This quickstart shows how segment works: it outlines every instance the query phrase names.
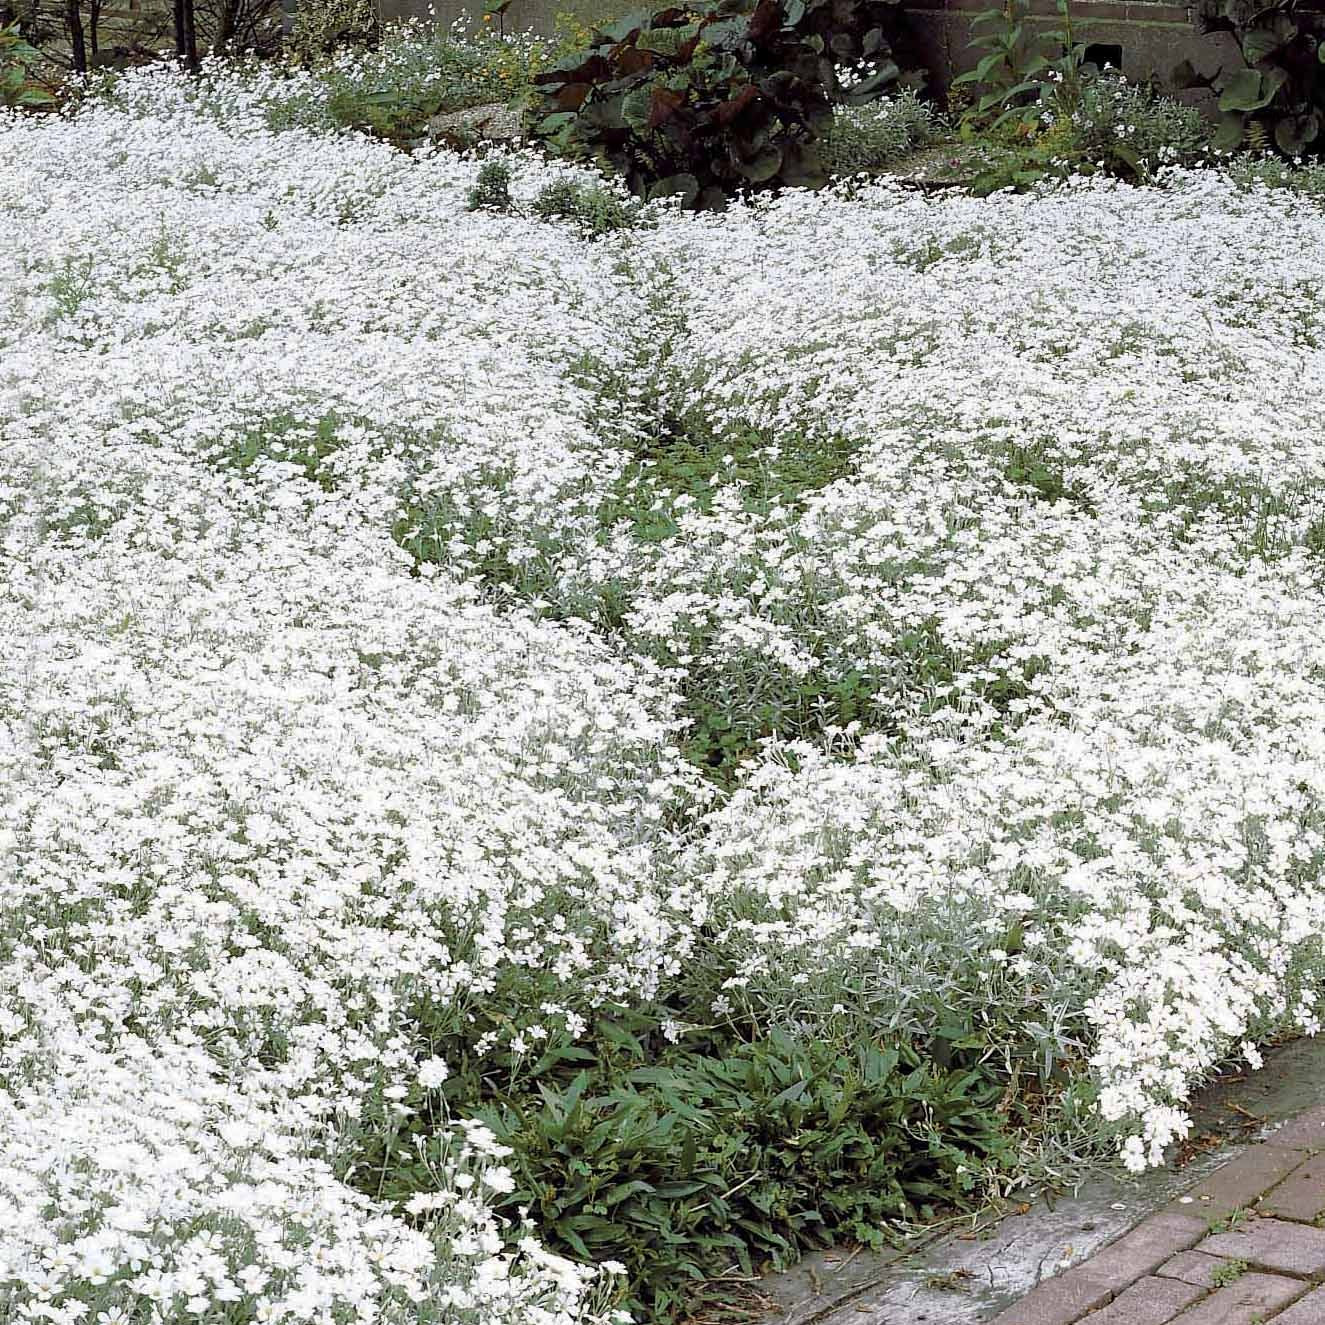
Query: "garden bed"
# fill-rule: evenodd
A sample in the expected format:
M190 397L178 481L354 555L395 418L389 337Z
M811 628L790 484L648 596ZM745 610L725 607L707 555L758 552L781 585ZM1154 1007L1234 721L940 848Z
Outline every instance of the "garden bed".
M434 148L414 155L312 124L309 81L139 73L65 118L0 118L0 523L4 682L0 693L0 1307L66 1320L558 1322L678 1316L708 1292L835 1237L880 1242L891 1219L920 1219L1104 1157L1143 1169L1185 1133L1189 1092L1221 1064L1318 1022L1325 846L1325 511L1319 419L1325 219L1314 201L1195 171L1142 190L1099 179L990 199L912 191L887 180L766 199L713 216L626 211L597 236L533 203L547 184L591 176L513 152L505 210L469 208L480 163Z

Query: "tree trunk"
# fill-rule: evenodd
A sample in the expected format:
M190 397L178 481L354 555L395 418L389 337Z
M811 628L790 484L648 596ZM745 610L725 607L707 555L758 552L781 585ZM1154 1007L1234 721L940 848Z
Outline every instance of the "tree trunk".
M86 73L88 68L87 51L81 14L78 0L67 0L65 15L71 47L74 73L81 75Z
M183 10L184 28L184 64L190 74L196 74L199 67L197 63L197 33L193 21L193 0L179 0L179 8Z
M213 47L213 54L220 54L229 48L237 33L237 21L240 0L222 0L220 17Z

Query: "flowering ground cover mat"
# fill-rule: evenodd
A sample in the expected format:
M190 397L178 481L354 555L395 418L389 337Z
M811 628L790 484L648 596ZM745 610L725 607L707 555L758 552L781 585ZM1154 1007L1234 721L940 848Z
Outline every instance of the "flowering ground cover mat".
M1145 1168L1185 1129L1188 1093L1221 1062L1318 1025L1325 776L1325 451L1322 447L1325 219L1315 204L1202 172L1139 190L1101 182L983 200L910 194L886 181L693 216L665 208L600 239L520 211L563 168L514 154L512 212L468 211L477 161L272 121L296 81L141 74L64 118L0 117L0 1316L60 1322L569 1322L605 1317L619 1290L584 1221L557 1235L511 1207L524 1155L454 1083L577 1065L609 1008L668 1053L723 1025L831 1047L964 1065L990 1083L1021 1151L965 1173L970 1188L1095 1154ZM408 1193L373 1167L396 1135L418 1150Z

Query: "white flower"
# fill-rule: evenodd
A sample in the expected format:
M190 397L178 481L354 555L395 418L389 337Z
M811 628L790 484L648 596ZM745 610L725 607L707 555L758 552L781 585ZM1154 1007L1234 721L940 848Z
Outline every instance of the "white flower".
M417 1079L420 1085L427 1089L435 1089L443 1084L448 1076L448 1068L445 1061L437 1057L432 1057L420 1064Z

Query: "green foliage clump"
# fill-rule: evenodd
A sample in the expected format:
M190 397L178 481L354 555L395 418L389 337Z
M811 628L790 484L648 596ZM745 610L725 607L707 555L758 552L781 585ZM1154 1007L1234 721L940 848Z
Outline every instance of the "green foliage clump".
M1206 155L1211 140L1201 113L1147 86L1127 83L1116 71L1101 71L1085 60L1085 44L1077 40L1068 0L1056 0L1062 27L1037 37L1029 37L1030 0L1007 0L978 17L985 30L972 44L986 51L974 69L953 81L955 87L973 86L977 98L962 116L962 134L968 140L981 140L994 148L972 187L979 194L1031 186L1046 179L1102 173L1136 181L1150 180L1161 165L1196 163Z
M562 220L571 222L592 238L618 230L631 228L639 222L640 207L610 189L600 185L582 183L569 178L562 178L545 185L530 205L530 212L540 220L549 221Z
M1045 180L1101 173L1136 182L1151 181L1163 166L1200 164L1211 152L1210 129L1200 112L1146 86L1129 84L1113 74L1084 75L1074 108L1058 116L1047 110L1037 125L1004 137L978 177L974 187L978 194L1029 186Z
M827 178L818 143L832 123L832 106L838 87L834 63L872 58L880 68L868 87L852 91L877 95L900 74L889 53L888 33L895 22L896 5L883 0L695 0L690 4L627 17L596 32L590 45L534 78L539 95L534 133L565 154L592 158L622 173L631 191L641 197L679 196L685 206L721 207L731 193L776 185L820 186Z
M502 160L488 160L481 165L474 185L468 193L467 204L469 210L488 210L506 212L512 210L514 203L510 190L511 178L511 169L508 163Z
M1211 1283L1213 1287L1220 1288L1233 1284L1245 1275L1248 1269L1248 1264L1245 1260L1234 1259L1220 1262L1213 1270L1211 1274Z
M312 65L316 80L312 97L280 101L267 112L275 128L321 122L368 132L402 146L424 137L431 117L482 105L519 104L529 96L532 76L551 61L551 46L530 34L502 35L485 26L475 33L466 32L460 23L435 32L409 23L390 26L380 33L372 48L353 60L328 60L316 43L298 49L295 56Z
M43 109L55 105L55 97L32 78L33 67L40 61L40 53L21 36L17 25L0 26L0 107L26 109Z
M1278 156L1244 153L1234 158L1227 167L1227 173L1240 187L1249 190L1259 187L1276 190L1284 190L1325 203L1325 164L1315 161L1295 165Z
M908 153L933 143L941 132L939 121L932 108L919 100L914 90L906 89L896 96L854 106L842 106L836 110L824 148L825 165L832 176L842 176L883 169Z
M297 61L314 65L335 52L351 48L365 48L376 44L381 31L374 0L300 0L287 46L289 55Z
M1085 80L1080 102L1072 118L1076 154L1088 163L1102 163L1111 173L1146 177L1163 165L1194 165L1207 158L1212 145L1210 126L1199 110L1144 84L1133 84L1108 73ZM1129 149L1125 155L1119 155L1122 148Z
M281 414L245 430L218 459L243 472L263 460L274 461L296 466L301 477L330 492L336 485L331 462L343 444L341 434L342 421L333 413L327 413L311 422L290 414Z
M976 99L963 116L964 124L997 128L1009 123L1034 123L1039 116L1035 108L1044 90L1044 76L1051 72L1065 73L1052 68L1049 45L1056 37L1066 48L1069 76L1075 78L1078 61L1070 33L1040 34L1031 25L1030 0L1007 0L977 14L972 23L972 47L983 52L975 67L952 80L952 89L970 89ZM1067 15L1066 5L1060 0L1060 14Z
M1215 136L1215 147L1230 152L1248 143L1252 127L1260 125L1276 150L1291 158L1325 151L1325 46L1320 43L1325 29L1319 15L1299 12L1297 0L1273 4L1249 4L1244 0L1207 0L1200 17L1206 32L1226 32L1234 38L1243 61L1242 67L1220 68L1212 75L1201 75L1185 60L1174 73L1179 86L1211 88L1217 95L1221 121Z
M773 1028L743 1036L729 1024L671 1044L648 1017L622 1009L601 1016L585 1040L554 1033L527 1054L496 1048L479 1057L468 1044L429 1025L426 1008L420 1023L453 1069L444 1094L513 1149L514 1190L499 1199L512 1216L527 1207L539 1226L539 1236L567 1255L594 1262L614 1260L627 1267L626 1306L640 1318L668 1323L726 1295L720 1279L735 1265L745 1274L788 1264L805 1251L847 1241L881 1246L887 1222L963 1206L976 1197L983 1177L1004 1166L1010 1154L999 1107L1003 1087L978 1065L941 1066L907 1042L840 1047ZM431 1149L440 1144L422 1091L397 1133L368 1139L358 1167L365 1188L401 1204L430 1186Z

